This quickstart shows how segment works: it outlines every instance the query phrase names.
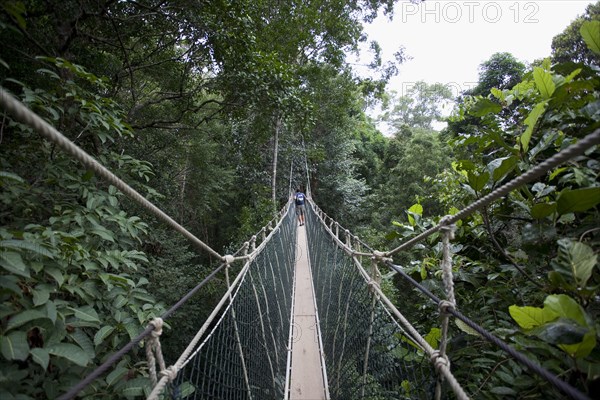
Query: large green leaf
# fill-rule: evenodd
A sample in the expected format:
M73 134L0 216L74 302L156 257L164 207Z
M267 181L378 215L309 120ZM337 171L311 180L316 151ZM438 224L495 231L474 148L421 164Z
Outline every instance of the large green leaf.
M554 92L556 88L554 83L552 79L552 75L550 73L539 67L534 67L533 74L534 79L536 86L542 95L543 99L549 99Z
M90 359L86 352L78 346L70 343L58 343L47 346L47 350L49 354L59 357L64 358L78 365L85 367L90 361Z
M557 210L560 215L575 212L585 211L600 203L600 187L591 187L589 188L576 189L572 190L567 189L561 192L557 200Z
M115 328L111 326L105 326L100 329L96 333L94 337L94 345L98 346L99 345L113 332Z
M584 288L592 274L593 270L597 263L597 256L591 247L583 243L575 241L565 238L558 241L558 256L552 260L551 265L554 270L562 275L568 280L574 281L579 288Z
M20 254L12 251L0 251L0 266L9 272L15 274L28 278L30 277L29 267L24 263L22 259Z
M16 331L9 334L5 336L0 336L0 349L4 357L8 360L19 360L23 361L28 358L29 352L29 346L27 340L27 336L25 332L20 331Z
M46 370L49 364L49 354L47 350L42 348L35 348L30 350L30 352L32 356L32 359L37 363L45 370Z
M558 346L573 357L582 358L588 356L591 352L596 346L596 334L595 330L590 330L583 338L582 342L575 344L562 344Z
M48 317L44 312L37 310L33 309L29 309L19 313L9 318L6 328L6 331L16 328L25 324L31 321L39 319L47 319Z
M488 169L492 175L494 182L497 182L501 180L510 172L514 169L518 162L518 158L514 156L505 157L496 159L491 161L487 166Z
M25 240L20 240L11 239L5 240L0 241L0 247L15 249L24 249L36 254L51 258L54 258L54 254L49 250L39 245L40 244L30 242Z
M531 209L531 216L536 219L542 219L550 215L555 212L557 208L557 205L554 201L549 203L539 203L534 205Z
M414 204L407 210L408 212L408 219L411 226L415 226L416 225L416 221L413 215L417 215L422 216L423 210L423 209L422 205L417 203L418 204Z
M83 306L85 307L75 308L69 307L69 309L73 310L75 314L75 316L83 321L92 322L100 322L100 320L96 311L90 306Z
M585 317L585 313L580 305L573 299L567 295L561 294L559 295L551 295L547 296L544 302L544 308L548 308L559 316L576 321L579 324L583 326L588 326Z
M469 186L478 192L482 190L484 188L490 177L490 175L487 171L480 174L478 174L471 172L468 173L468 178Z
M548 343L557 344L567 344L567 345L580 343L584 340L584 336L590 331L590 329L582 326L570 320L563 318L559 318L558 320L547 323L532 330L529 333L537 336Z
M591 21L587 21L583 23L580 29L580 32L584 41L590 50L596 54L600 54L600 21L596 20Z
M512 318L518 323L521 328L528 330L539 326L556 319L559 315L554 311L545 307L542 308L526 306L522 307L514 305L509 307L509 312Z
M489 99L485 98L479 98L476 103L472 108L470 112L473 116L480 117L484 116L490 113L497 113L502 110L502 106L499 104Z
M529 146L534 127L539 119L543 114L545 110L547 105L547 101L543 101L535 105L535 106L524 121L527 126L525 131L519 139L523 151L528 152Z

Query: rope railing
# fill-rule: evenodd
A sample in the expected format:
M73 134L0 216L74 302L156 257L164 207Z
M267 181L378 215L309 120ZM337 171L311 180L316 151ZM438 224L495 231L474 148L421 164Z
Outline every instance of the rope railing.
M251 392L249 384L247 368L244 361L243 352L235 315L235 307L233 307L233 301L241 284L245 279L251 266L258 255L262 253L264 249L271 241L273 236L277 234L280 230L284 221L289 220L291 215L290 208L291 202L288 202L284 210L288 210L277 223L273 228L270 221L268 225L270 233L247 259L242 269L233 282L229 283L229 278L227 274L228 289L189 344L177 360L174 365L170 367L170 373L163 376L154 387L151 393L148 397L148 400L156 400L165 388L167 384L175 379L177 375L193 358L197 356L202 346L196 348L200 340L211 326L214 320L219 314L227 302L227 310L231 310L233 318L234 333L236 338L236 349L240 352L245 385L251 398ZM226 263L227 270L231 266ZM267 231L262 228L261 232ZM218 323L213 330L219 326ZM236 290L236 294L232 293ZM207 338L204 343L209 339Z
M154 352L164 374L164 363L160 349L159 335L162 330L162 322L175 312L203 287L218 275L224 268L228 268L234 261L254 259L263 248L270 235L277 227L273 228L273 223L280 224L289 209L290 201L283 207L279 214L272 219L254 236L232 255L221 255L178 223L166 213L143 196L133 188L110 171L91 156L0 86L0 105L16 119L37 131L41 136L54 143L60 148L98 176L114 186L131 199L147 210L172 229L180 233L186 238L199 250L222 261L219 267L214 270L160 317L150 322L142 332L110 357L78 383L57 399L62 400L71 399L103 374L133 348L152 334L151 344L147 350L149 358L149 366L150 374L155 368L154 361ZM177 372L171 370L169 375L173 380ZM261 244L256 248L257 237L260 237ZM216 312L212 312L210 321L215 318ZM250 247L252 252L247 254Z
M422 351L426 353L437 371L443 376L454 392L458 399L464 400L469 398L468 397L450 370L450 367L446 357L433 348L418 332L416 329L383 292L377 283L376 279L366 271L359 260L357 255L348 244L348 242L343 242L335 233L327 222L327 218L323 212L319 210L315 203L310 200L311 209L314 213L316 222L321 225L333 240L337 248L341 249L352 261L361 276L368 286L377 296L377 302L390 311L400 324L403 329L403 333L413 341ZM370 254L372 261L376 263L379 261L373 254ZM434 397L433 393L424 397ZM369 360L365 355L365 363ZM371 347L368 339L368 344L367 348ZM373 331L370 325L368 330ZM369 339L373 336L369 334ZM423 382L423 377L419 381Z

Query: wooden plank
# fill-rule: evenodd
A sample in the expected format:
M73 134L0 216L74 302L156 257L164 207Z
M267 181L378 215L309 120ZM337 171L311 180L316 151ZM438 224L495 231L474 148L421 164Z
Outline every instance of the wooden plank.
M299 255L295 267L296 279L295 283L294 312L293 320L294 328L294 340L292 344L292 354L290 388L290 400L323 400L327 399L321 355L319 349L318 325L314 301L311 272L308 257L305 226L299 226L297 234Z

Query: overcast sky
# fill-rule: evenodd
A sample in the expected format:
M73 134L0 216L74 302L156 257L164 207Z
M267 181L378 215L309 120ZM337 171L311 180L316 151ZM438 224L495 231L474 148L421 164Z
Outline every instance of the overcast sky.
M406 0L396 3L393 20L381 15L371 24L364 26L370 40L376 40L382 48L383 62L393 60L393 55L402 45L407 55L413 58L399 66L399 74L391 80L387 89L403 94L417 81L422 80L428 83L441 83L447 85L455 95L476 85L478 78L478 66L496 52L509 52L522 62L527 63L550 56L552 38L563 31L577 16L583 14L587 5L596 1L582 0L548 0L528 1L506 0L485 1L467 0L426 0L418 5ZM392 133L389 126L384 123L377 123L378 127L386 136ZM359 65L371 61L358 60L355 69L357 73L370 73ZM375 119L381 112L378 107L367 111ZM447 104L443 112L447 116L451 112L452 104ZM446 123L434 123L434 129L442 129Z
M429 83L441 82L448 85L457 93L474 85L478 78L478 66L496 52L509 52L524 63L550 56L552 38L565 29L572 20L584 13L586 6L594 1L566 0L518 1L514 0L476 1L427 0L417 5L406 0L396 3L393 22L380 15L375 22L365 27L370 39L378 41L383 51L384 61L393 59L393 54L401 46L406 47L406 53L413 58L401 65L399 75L393 79L389 88L402 92L414 82L421 79Z

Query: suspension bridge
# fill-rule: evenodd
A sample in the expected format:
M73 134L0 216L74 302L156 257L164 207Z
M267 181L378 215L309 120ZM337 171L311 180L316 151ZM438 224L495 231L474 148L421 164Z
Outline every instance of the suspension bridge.
M529 359L461 313L453 289L451 241L453 236L453 224L592 147L600 143L600 129L453 215L442 218L439 224L387 252L374 250L324 213L309 197L306 224L298 227L291 198L274 219L233 254L222 255L193 235L12 96L0 88L0 105L16 119L27 124L182 235L200 250L220 260L220 265L167 312L149 323L147 328L59 399L71 399L109 370L125 354L143 341L148 359L148 375L153 387L148 399L413 399L470 398L454 375L447 353L449 322L456 319L519 363L529 372L555 387L557 396L584 400L589 397ZM174 364L166 366L160 344L163 321L219 274L224 274L228 289L215 308ZM438 232L442 242L442 257L439 261L445 293L434 293L415 281L393 262L393 256ZM431 316L440 326L440 338L433 343L414 327L395 303L407 307L431 300L440 312ZM381 288L382 271L394 271L414 289L400 295L397 302L392 302Z

